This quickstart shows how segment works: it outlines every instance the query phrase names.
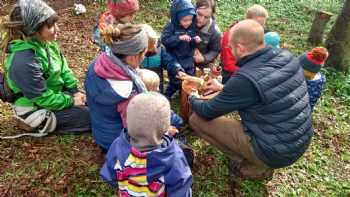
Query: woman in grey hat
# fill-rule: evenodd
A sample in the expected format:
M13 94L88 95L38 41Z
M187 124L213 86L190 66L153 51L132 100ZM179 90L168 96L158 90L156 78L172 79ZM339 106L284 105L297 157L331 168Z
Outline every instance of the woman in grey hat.
M64 133L80 133L90 130L90 121L88 108L85 105L86 96L78 91L77 81L73 74L60 50L58 45L55 41L59 30L57 25L58 17L55 11L42 0L19 0L6 20L1 23L2 50L7 52L4 66L6 83L13 95L13 99L10 101L13 105L16 117L22 127L28 130L40 132L27 133L24 135L41 136L47 135L49 132L58 131ZM23 135L13 136L14 137L19 137Z
M101 31L101 36L103 40L113 52L108 53L102 52L89 67L85 82L85 86L87 95L87 101L91 111L92 129L93 136L97 144L101 147L104 152L108 150L113 141L119 136L123 128L127 128L126 118L126 108L130 99L135 95L146 91L146 87L137 74L136 70L140 65L144 58L148 44L148 36L141 26L135 25L125 25L121 24L116 26L110 26Z

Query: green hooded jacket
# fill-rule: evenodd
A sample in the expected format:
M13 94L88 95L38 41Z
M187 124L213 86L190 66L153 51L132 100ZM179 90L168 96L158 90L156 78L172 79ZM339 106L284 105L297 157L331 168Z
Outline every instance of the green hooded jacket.
M22 95L20 98L16 99L15 104L17 106L34 107L34 110L42 108L52 111L58 111L70 107L75 103L73 97L63 92L63 91L68 90L77 89L77 81L68 65L66 60L60 51L58 44L54 42L46 43L44 44L34 39L29 40L15 40L10 43L9 53L5 60L6 78L10 88L15 94L21 93L21 90L18 85L10 77L9 70L12 65L15 54L18 52L30 49L34 51L36 57L39 61L46 83L47 88L41 95L30 99Z

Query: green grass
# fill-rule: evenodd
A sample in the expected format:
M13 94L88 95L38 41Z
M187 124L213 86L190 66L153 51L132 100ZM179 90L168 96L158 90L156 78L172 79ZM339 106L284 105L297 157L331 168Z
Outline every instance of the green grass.
M246 196L350 196L350 75L336 72L330 69L323 70L327 77L327 85L323 95L316 108L313 115L315 130L315 135L306 154L292 166L277 170L272 180L268 182L259 182L245 181L242 185L242 194ZM0 196L4 194L10 196L60 196L64 195L73 196L114 196L114 191L100 179L98 172L101 162L97 155L99 151L89 133L78 136L51 136L40 139L24 138L12 141L0 141ZM271 30L280 32L282 39L282 45L298 55L311 48L306 42L308 32L311 26L313 15L309 8L313 7L335 13L339 11L344 0L325 1L309 0L300 1L284 0L277 1L265 0L218 0L218 11L217 20L222 30L226 30L231 23L244 18L245 10L254 3L260 3L268 9L270 15L268 26ZM71 16L71 10L62 9L59 13L63 16L60 40L63 45L63 50L82 84L86 69L86 65L93 60L97 50L88 39L98 11L105 9L98 4L89 4L87 16ZM197 162L193 171L194 177L193 194L200 197L231 196L227 164L229 160L216 149L198 138L191 137L190 141L196 153ZM168 2L164 0L141 0L141 10L136 19L139 23L148 23L160 31L167 21ZM17 133L18 129L13 123L12 115L9 105L0 104L0 134ZM335 16L327 26L326 34L334 22Z

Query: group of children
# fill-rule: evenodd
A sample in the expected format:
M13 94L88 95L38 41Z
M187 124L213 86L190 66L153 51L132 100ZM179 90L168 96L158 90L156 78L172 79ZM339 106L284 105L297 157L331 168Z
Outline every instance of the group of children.
M144 25L144 28L148 34L149 38L149 48L142 64L144 68L147 68L157 72L161 77L160 90L163 94L163 69L168 70L169 85L164 93L169 100L173 94L180 89L180 85L181 83L178 77L184 74L194 75L195 71L193 58L195 47L199 44L201 40L197 33L196 26L194 22L196 13L195 8L189 0L174 0L170 10L171 20L165 27L160 39L156 32L148 25ZM107 4L109 11L102 13L99 17L98 23L93 30L93 41L100 46L101 50L108 53L110 51L107 46L103 43L101 36L101 32L106 30L108 25L116 25L120 23L131 23L134 16L139 8L139 4L137 0L109 0Z
M160 37L148 24L143 26L149 38L148 48L142 66L150 70L140 69L139 74L149 92L137 95L128 103L126 124L128 129L118 138L114 141L107 154L105 163L101 171L102 176L110 185L119 187L119 196L191 196L192 175L187 161L182 151L172 137L176 132L176 128L169 133L170 120L177 115L170 110L169 101L156 92L161 92L169 99L181 86L180 78L185 75L195 75L195 69L193 57L194 52L201 40L197 33L196 22L196 11L190 0L173 0L170 10L170 21L165 27ZM109 53L109 49L101 40L101 32L105 31L106 26L121 23L131 23L134 16L139 8L138 0L108 0L108 11L100 15L98 24L93 31L95 42L100 46L102 51ZM303 66L310 97L310 102L312 109L319 98L326 79L319 71L329 54L325 48L319 47L299 57L300 64ZM278 33L267 30L265 25L269 14L266 9L258 4L248 8L245 18L255 20L265 28L265 42L273 47L280 47L280 37ZM223 82L225 83L239 68L236 64L236 60L232 53L229 41L230 29L223 34L221 42L221 65L223 69ZM169 83L164 93L163 90L163 68L168 71Z

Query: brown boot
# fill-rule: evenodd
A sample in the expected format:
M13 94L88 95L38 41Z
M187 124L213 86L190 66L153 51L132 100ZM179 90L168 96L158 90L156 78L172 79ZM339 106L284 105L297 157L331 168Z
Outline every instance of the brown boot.
M270 168L266 167L261 167L250 163L245 160L241 161L236 160L232 160L230 161L229 170L231 179L233 179L237 182L240 182L244 180L258 180L256 181L268 180L268 181L272 179L274 170Z
M271 180L273 176L274 170L270 168L263 168L253 165L242 165L240 169L239 174L240 174L242 179L246 180L265 181L269 181Z
M242 196L242 194L240 190L240 185L242 181L242 179L240 173L240 168L242 161L243 160L232 160L231 158L229 165L229 171L230 185L231 195L228 196L237 197Z

